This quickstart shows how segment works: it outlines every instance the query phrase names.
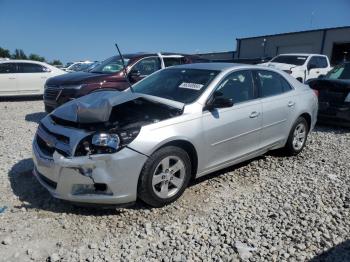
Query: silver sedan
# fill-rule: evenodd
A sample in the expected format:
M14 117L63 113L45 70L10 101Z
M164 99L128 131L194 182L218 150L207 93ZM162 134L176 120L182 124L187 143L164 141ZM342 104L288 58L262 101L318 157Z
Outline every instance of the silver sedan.
M153 74L123 92L111 91L98 92L72 101L60 107L41 121L33 142L34 174L43 186L49 190L54 197L80 203L106 204L121 205L134 202L139 199L152 206L159 207L174 201L182 195L190 180L261 155L270 150L281 149L288 155L295 155L301 152L305 145L308 134L314 127L317 116L317 96L310 88L281 71L259 66L219 63L208 63L177 66L164 69Z

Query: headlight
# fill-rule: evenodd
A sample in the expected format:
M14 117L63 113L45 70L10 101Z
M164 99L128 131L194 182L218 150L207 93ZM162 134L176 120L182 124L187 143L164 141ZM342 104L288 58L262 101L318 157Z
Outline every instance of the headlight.
M80 85L64 85L60 86L60 88L69 89L78 89L82 88L83 85L82 84Z
M112 151L117 151L120 145L120 139L118 135L117 134L99 133L97 134L95 134L92 138L92 145L99 147L107 148L114 150Z

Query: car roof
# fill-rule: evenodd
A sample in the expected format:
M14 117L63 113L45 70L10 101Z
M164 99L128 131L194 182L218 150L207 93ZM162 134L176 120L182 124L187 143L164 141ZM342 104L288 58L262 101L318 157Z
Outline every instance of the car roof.
M15 60L10 59L12 60L0 60L0 63L33 63L46 64L46 63L38 61L32 60L21 60L13 59Z
M250 65L235 63L218 63L214 62L212 63L200 63L186 64L170 67L173 68L179 68L194 69L213 70L223 71L229 69L244 67L249 67L254 68L254 66Z
M326 56L321 54L307 53L286 53L284 54L280 54L277 56L282 56L280 55L287 56L315 56L313 55L318 56Z

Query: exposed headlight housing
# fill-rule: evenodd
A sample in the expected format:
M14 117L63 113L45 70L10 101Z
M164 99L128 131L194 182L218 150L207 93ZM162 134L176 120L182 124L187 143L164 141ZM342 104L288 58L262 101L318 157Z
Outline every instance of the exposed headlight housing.
M119 149L120 145L120 139L118 135L116 134L102 133L98 133L94 135L93 136L91 141L92 145L96 147L97 151L103 151L101 152L102 154L104 150L105 152L106 153L113 153L117 151Z

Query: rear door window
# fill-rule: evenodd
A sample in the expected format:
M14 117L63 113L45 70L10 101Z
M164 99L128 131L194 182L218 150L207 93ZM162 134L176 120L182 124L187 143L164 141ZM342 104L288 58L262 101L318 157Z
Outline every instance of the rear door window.
M152 73L161 69L161 63L159 58L157 57L147 57L149 58L145 58L136 63L132 70L138 71L140 74L140 76L146 76L152 74Z
M258 83L260 88L259 93L261 98L282 94L286 92L287 92L292 89L292 88L288 82L280 75L272 71L258 70L257 72L256 70Z
M38 64L30 63L18 63L19 68L19 72L22 73L36 73L49 72L50 70L45 67Z
M185 59L182 57L163 57L163 59L165 67L173 66L178 65L184 64L185 63Z
M235 103L243 102L255 99L255 93L252 75L251 71L245 70L243 71L238 71L232 73L223 80L219 86L216 91L221 93L223 97L230 99Z
M0 66L0 74L16 73L17 69L16 71L16 63L1 63Z

